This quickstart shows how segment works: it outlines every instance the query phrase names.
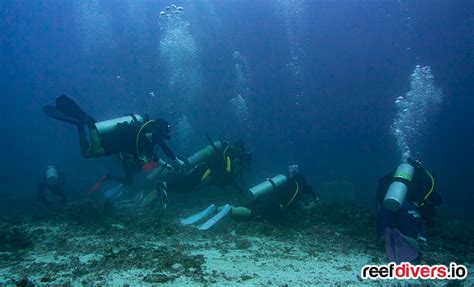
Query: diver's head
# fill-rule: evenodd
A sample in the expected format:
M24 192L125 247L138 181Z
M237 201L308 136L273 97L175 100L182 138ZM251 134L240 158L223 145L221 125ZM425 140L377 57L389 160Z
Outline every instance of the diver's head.
M245 150L245 144L243 139L238 139L240 140L236 140L233 144L232 146L236 149Z
M228 155L230 155L236 163L243 167L248 168L251 166L252 158L250 152L246 151L245 147L244 142L243 140L238 140L232 144L231 147L230 151Z
M288 176L291 177L292 177L299 172L299 166L295 164L296 165L292 165L288 166Z
M57 184L59 180L59 172L57 167L53 165L49 166L48 166L46 170L46 176L47 184L51 186L53 186Z
M152 140L155 144L158 140L158 137L161 137L167 140L171 140L171 127L169 123L166 120L162 119L158 119L154 122L156 123L154 129L152 136Z

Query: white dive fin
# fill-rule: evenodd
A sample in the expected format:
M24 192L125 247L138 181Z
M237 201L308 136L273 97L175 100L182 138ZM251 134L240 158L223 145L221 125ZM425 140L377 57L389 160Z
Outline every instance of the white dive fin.
M196 214L190 216L186 218L181 220L181 224L186 225L190 225L195 223L199 221L208 216L216 210L216 206L213 204L212 204L204 210Z
M206 230L210 228L218 222L228 214L232 209L232 207L228 204L226 204L219 213L218 213L213 217L199 227L200 230Z
M104 193L104 197L111 199L120 196L122 191L123 191L123 184L118 184L118 185L114 187L109 189L105 192Z

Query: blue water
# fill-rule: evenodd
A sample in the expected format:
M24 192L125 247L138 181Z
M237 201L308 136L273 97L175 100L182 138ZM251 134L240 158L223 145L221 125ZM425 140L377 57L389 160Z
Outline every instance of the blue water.
M410 76L417 65L430 67L437 87L442 91L443 100L438 110L430 115L419 136L417 149L422 162L439 177L439 192L444 196L443 211L447 214L472 215L473 134L474 54L474 5L471 1L202 1L18 1L0 1L0 33L1 37L0 74L2 108L2 198L13 200L33 200L38 179L48 164L60 165L78 190L85 190L106 171L119 170L119 162L112 158L87 160L81 159L75 129L46 117L41 110L43 105L52 103L61 94L68 94L99 121L133 112L169 119L173 127L172 147L178 154L187 155L206 144L205 132L216 138L244 138L254 158L253 170L246 176L249 185L285 169L287 165L297 163L314 187L323 181L344 179L354 183L360 202L372 203L378 179L399 163L400 153L390 129L397 112L394 100L410 91ZM168 18L159 14L172 4L183 7L183 11Z

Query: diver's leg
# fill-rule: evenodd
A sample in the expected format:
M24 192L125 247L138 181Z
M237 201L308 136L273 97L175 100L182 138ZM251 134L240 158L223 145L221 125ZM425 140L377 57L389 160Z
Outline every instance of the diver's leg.
M80 149L82 157L87 158L89 158L93 156L91 152L90 145L84 129L84 126L78 126L79 141L80 145Z
M120 183L124 185L129 185L133 183L133 180L131 168L131 164L127 158L123 157L121 161L122 162L122 166L124 173L125 176L117 176L109 174L106 175L107 179L116 182Z
M92 124L92 129L89 125L89 140L85 132L84 126L78 126L78 130L81 154L84 158L99 157L104 156L105 152L101 145L100 138L97 129Z
M91 146L90 148L95 157L100 157L105 155L105 151L104 150L101 146L101 143L97 128L96 129L95 125L89 125L89 134L90 138Z
M250 219L252 215L252 213L251 209L244 207L232 207L231 216L234 218L242 220Z
M132 163L130 159L126 157L125 156L122 160L122 165L125 177L127 184L132 184L133 182L132 167Z

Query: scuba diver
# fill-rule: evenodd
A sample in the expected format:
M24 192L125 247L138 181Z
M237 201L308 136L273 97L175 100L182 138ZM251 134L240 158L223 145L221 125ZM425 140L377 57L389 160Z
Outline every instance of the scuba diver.
M251 220L266 220L276 222L281 219L283 215L291 209L295 209L304 212L310 211L316 207L319 201L319 194L313 191L311 186L307 184L305 177L298 173L298 165L293 165L289 167L288 175L278 175L268 179L248 190L254 200L244 206L237 207L227 204L218 208L213 204L203 211L197 214L191 216L181 221L182 225L189 225L196 224L217 211L215 215L204 223L198 227L201 230L207 230L228 214L236 219Z
M56 99L55 107L48 105L43 108L45 114L55 119L75 125L78 130L81 155L85 158L100 157L117 154L121 157L122 165L125 174L125 178L107 175L107 179L118 181L128 185L133 182L132 172L140 168L141 165L158 161L155 154L155 146L158 145L169 159L172 160L177 168L183 168L185 164L172 151L167 145L165 141L170 139L171 128L168 122L163 119L151 120L145 115L132 114L122 117L98 122L81 109L74 101L64 94ZM89 137L86 136L85 126L87 126Z
M167 182L166 187L169 191L176 192L188 192L203 184L212 184L221 187L225 187L229 186L239 191L242 190L236 182L237 177L242 175L242 171L250 167L252 158L249 152L245 150L244 144L242 140L238 140L233 144L226 140L217 141L213 142L209 139L210 144L203 149L194 154L186 160L186 165L188 170L184 177L177 177Z
M436 206L441 205L441 197L436 188L436 178L431 172L424 168L420 162L414 159L408 158L407 162L400 164L396 170L394 170L379 180L379 188L377 194L376 201L378 212L376 231L380 242L385 242L385 250L389 260L396 263L407 262L417 259L421 250L424 250L427 246L427 238L424 226L433 226L433 218L436 214Z
M62 206L66 202L67 198L67 194L71 194L73 191L73 189L67 185L63 174L59 170L56 166L51 165L47 167L45 174L41 178L38 186L37 197L40 202L45 206L49 206L53 204L58 203Z

